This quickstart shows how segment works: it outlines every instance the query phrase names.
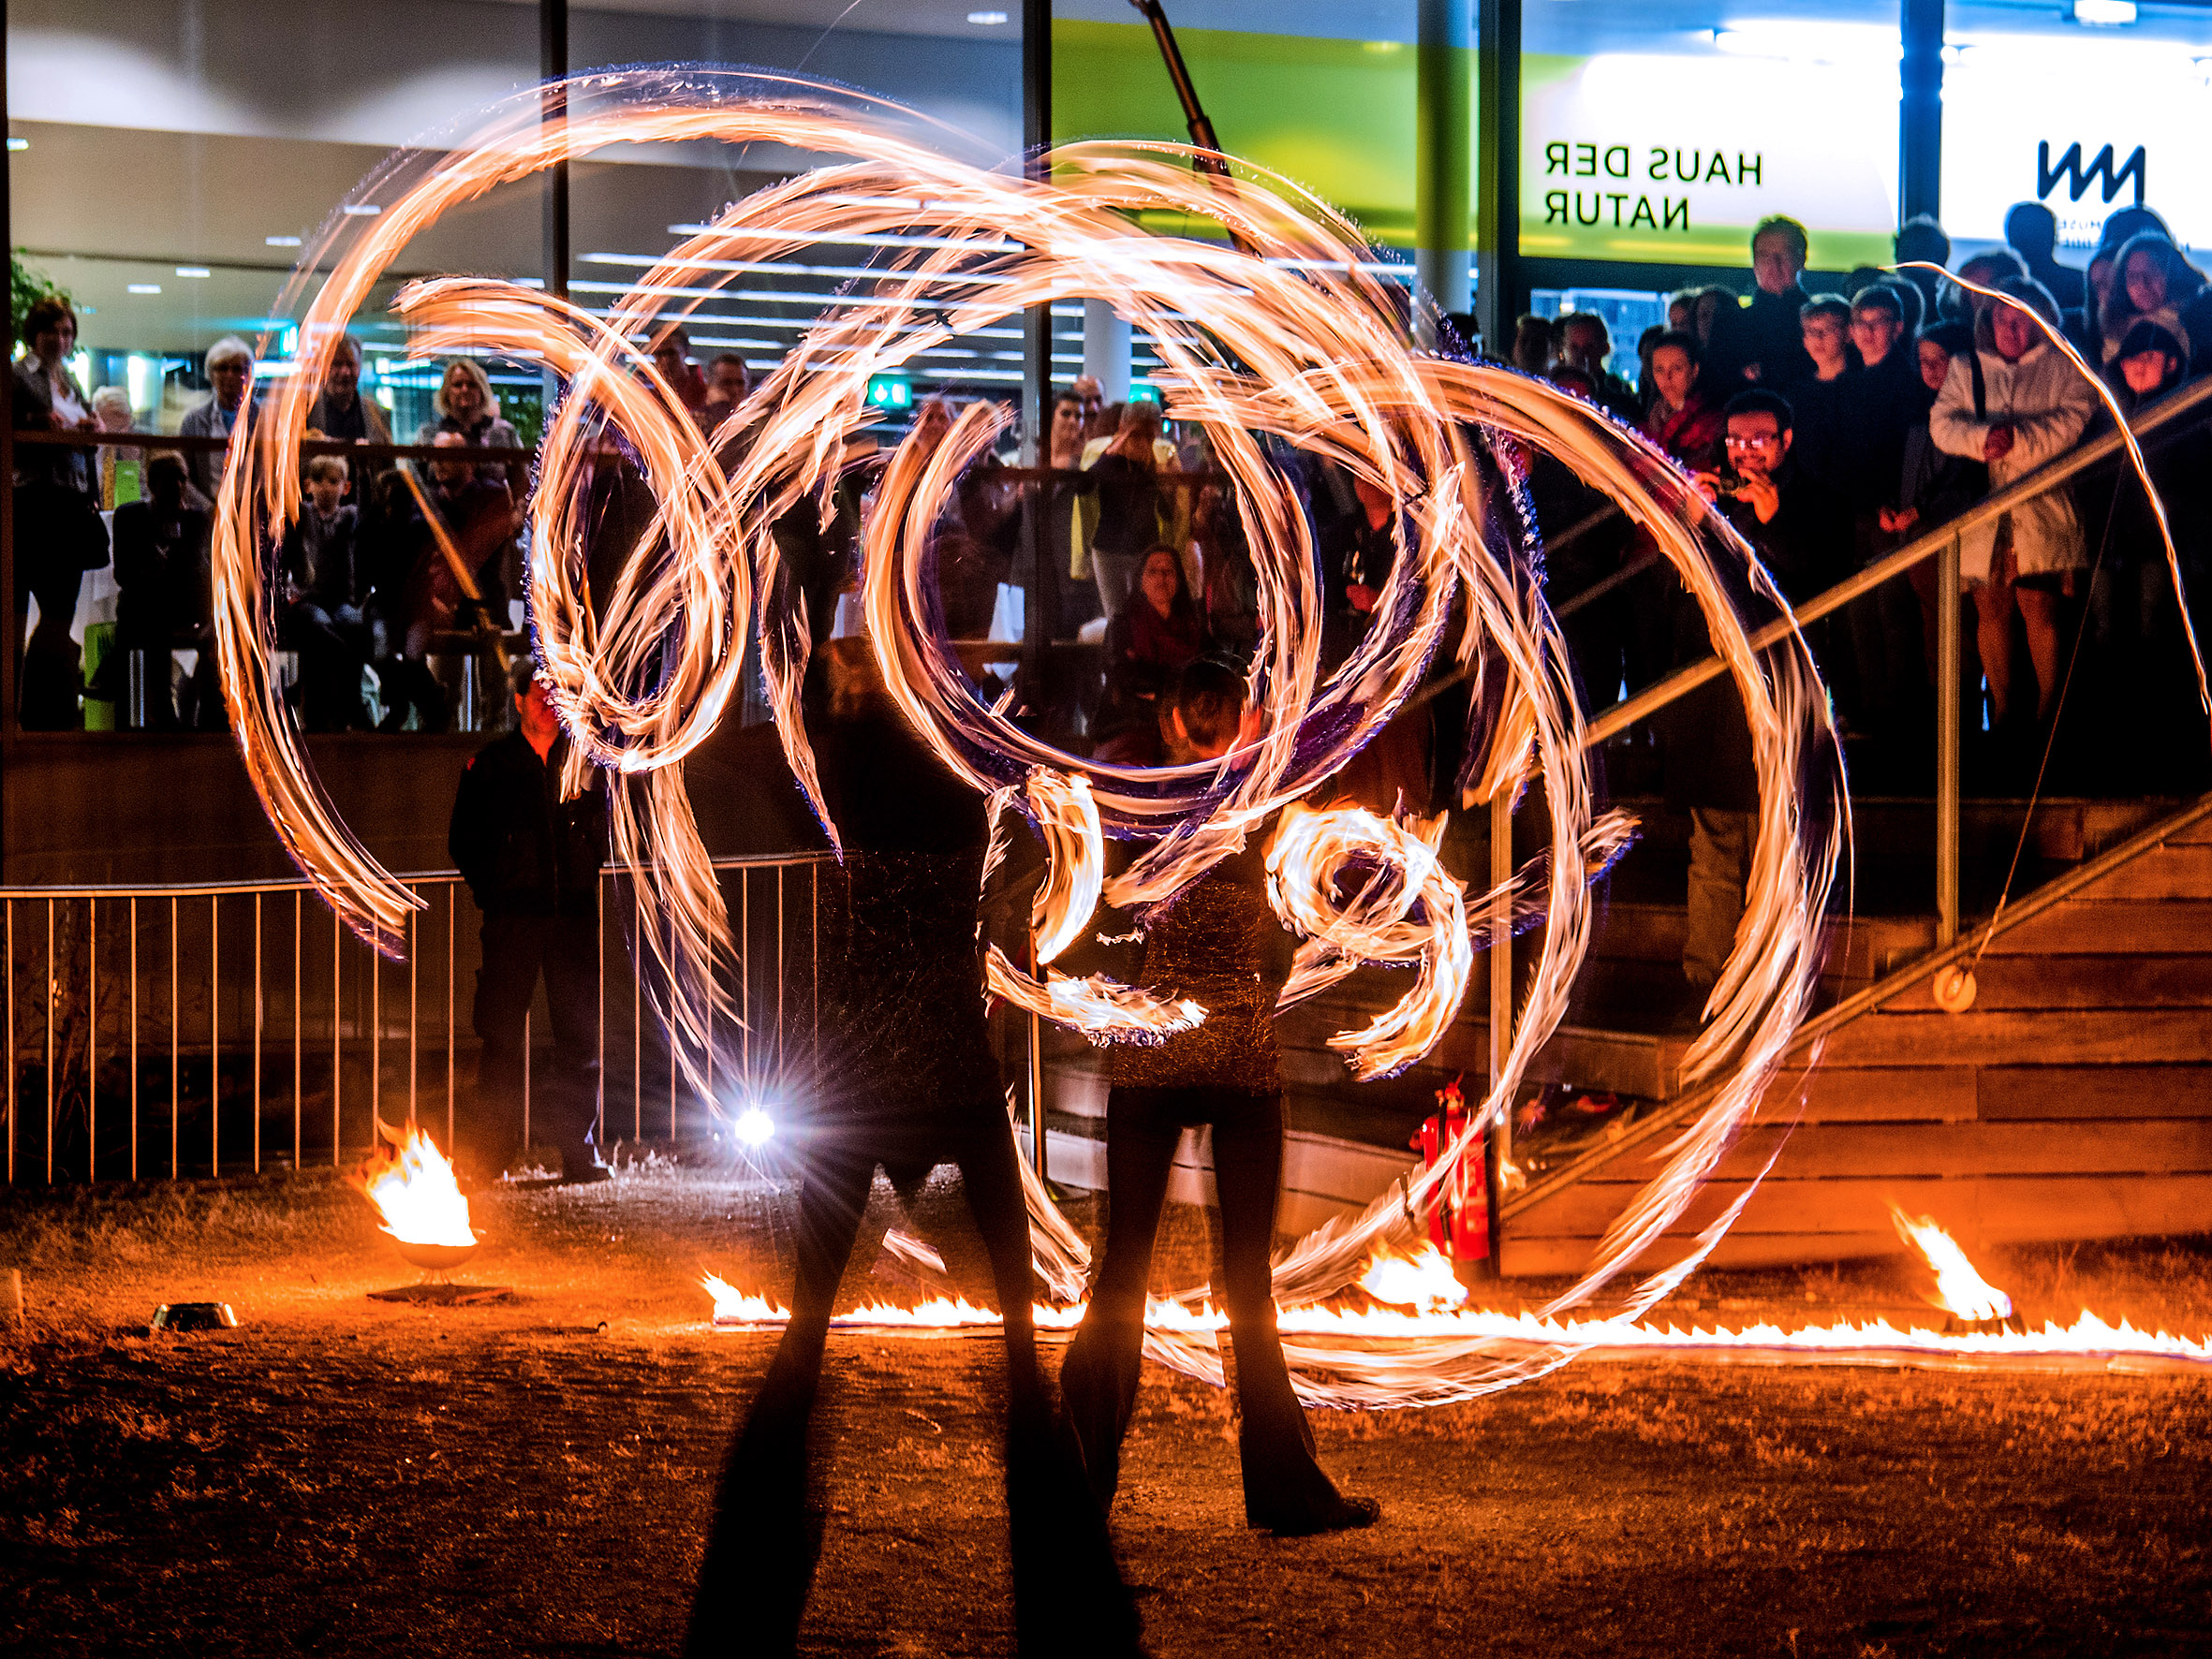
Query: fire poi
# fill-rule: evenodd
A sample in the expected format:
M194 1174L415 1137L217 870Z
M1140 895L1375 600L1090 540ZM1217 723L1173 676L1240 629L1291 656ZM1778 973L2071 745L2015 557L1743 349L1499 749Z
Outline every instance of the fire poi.
M1808 648L1793 628L1754 651L1751 629L1788 612L1759 561L1660 452L1573 395L1506 369L1410 350L1403 304L1356 228L1286 179L1246 166L1218 177L1176 145L1069 144L1025 174L952 158L961 136L884 101L791 78L700 68L609 70L516 95L469 136L394 155L305 253L277 312L301 317L299 362L255 423L234 429L214 555L216 656L249 775L287 845L339 917L379 950L397 955L416 897L373 858L323 795L273 672L263 551L300 512L299 438L336 341L410 237L491 189L607 146L719 140L842 157L757 192L694 229L600 316L519 283L465 275L406 283L393 303L415 359L466 349L542 363L568 387L548 422L530 503L533 646L570 738L568 787L592 765L612 770L615 851L663 926L643 928L678 1060L699 1084L733 1069L710 1039L737 1026L726 997L730 926L684 792L684 760L723 717L755 636L784 754L834 847L840 844L798 712L809 628L769 529L794 508L828 510L848 441L872 420L868 383L951 337L1058 301L1097 297L1156 342L1167 416L1202 428L1231 484L1258 580L1261 640L1247 692L1268 721L1223 761L1152 769L1109 765L1052 747L976 694L924 596L924 534L963 468L999 439L1004 414L971 405L933 451L907 439L886 467L862 548L866 634L887 695L947 768L1044 836L1052 866L1037 902L1033 967L990 953L992 991L1099 1041L1143 1041L1203 1020L1203 1006L1052 967L1098 903L1162 903L1282 814L1266 871L1275 909L1304 940L1287 1002L1367 963L1412 970L1398 1004L1335 1042L1358 1078L1386 1078L1420 1058L1457 1014L1494 902L1542 929L1505 1061L1455 1138L1353 1221L1320 1227L1277 1257L1273 1285L1289 1330L1332 1343L1292 1349L1306 1399L1371 1406L1471 1398L1600 1351L2024 1356L2061 1335L2101 1353L2106 1329L1949 1337L1875 1326L1817 1332L1655 1333L1636 1322L1702 1262L1741 1211L1747 1190L1681 1259L1629 1286L1607 1319L1563 1320L1621 1277L1667 1231L1754 1114L1810 1002L1821 965L1821 917L1843 843L1846 800L1826 699ZM1320 1305L1364 1277L1378 1293L1423 1265L1383 1266L1515 1097L1533 1057L1558 1027L1591 932L1590 885L1633 830L1596 806L1564 639L1545 602L1521 487L1529 450L1549 452L1619 507L1695 598L1746 712L1761 791L1749 903L1681 1081L1710 1100L1566 1293L1518 1317L1443 1308L1334 1313ZM1299 806L1396 713L1446 650L1475 685L1462 798L1485 801L1541 784L1549 822L1543 855L1472 903L1436 855L1440 826ZM715 431L702 432L656 370L645 342L753 266L832 239L890 249ZM1311 534L1277 462L1294 450L1322 458L1385 493L1396 508L1397 554L1350 660L1324 678ZM612 432L651 483L660 516L612 593L585 594L580 468ZM1217 1382L1211 1310L1178 1297L1160 1303L1146 1351ZM1038 1261L1055 1288L1081 1283L1083 1241L1030 1182ZM1104 836L1145 844L1124 874L1102 878ZM1218 240L1147 233L1138 214L1217 227ZM1350 862L1390 873L1344 899L1334 877ZM2197 1363L2204 1348L2160 1337L2137 1347ZM953 1304L947 1320L995 1317Z

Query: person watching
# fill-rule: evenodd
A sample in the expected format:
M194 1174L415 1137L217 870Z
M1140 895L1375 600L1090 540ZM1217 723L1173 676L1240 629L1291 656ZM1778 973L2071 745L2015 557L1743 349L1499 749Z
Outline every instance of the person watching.
M1676 291L1669 297L1667 307L1667 330L1677 332L1695 332L1699 290L1687 287Z
M392 432L382 409L359 393L363 358L360 343L348 334L335 340L317 397L308 411L307 436L360 443L391 444ZM349 477L348 500L352 499Z
M103 445L96 453L99 504L104 510L112 510L118 504L118 487L125 491L122 499L131 499L142 491L142 450L119 445ZM133 432L137 423L126 389L111 384L98 389L92 396L91 408L96 430L104 434L119 434Z
M2118 357L2122 344L2136 322L2148 322L2163 329L2178 342L2186 355L2212 345L2212 294L2207 294L2205 278L2167 239L2151 232L2130 238L2116 257L2114 291L2097 360L2108 367Z
M286 536L280 554L278 595L279 644L300 653L303 723L310 731L365 729L369 724L361 696L361 670L368 659L369 631L362 609L366 589L358 544L359 511L347 501L350 471L344 457L325 454L310 457L306 466L306 498Z
M745 401L750 390L750 378L745 360L734 352L722 352L712 360L707 371L707 404L715 406L711 412L715 420L726 418L730 411Z
M1946 454L1937 445L1925 418L1908 428L1904 435L1899 476L1891 502L1877 510L1878 526L1891 548L1949 521L1969 507L1987 489L1987 470L1983 462ZM1972 349L1972 330L1957 320L1940 320L1920 330L1910 356L1930 407L1943 387L1954 360ZM1940 655L1939 565L1933 558L1913 565L1908 573L1921 616L1924 671L1932 685Z
M543 1132L562 1156L564 1186L603 1182L612 1175L597 1155L595 1138L601 1069L597 1039L600 951L598 883L610 836L602 771L587 767L582 794L563 800L560 784L568 742L546 683L525 659L510 671L519 729L480 749L463 772L450 824L449 850L481 915L481 958L473 1006L474 1027L482 1044L478 1094L467 1142L479 1174L489 1179L504 1170L522 1142L525 1075L534 1076L527 1109L533 1134ZM527 1014L540 977L546 986L553 1064L528 1075Z
M2008 249L1988 249L1960 263L1957 275L1982 288L1992 288L2008 280L2026 278L2025 265ZM1973 322L1997 302L1985 295L1956 284L1946 284L1942 314Z
M1692 472L1714 470L1718 462L1726 420L1702 378L1702 345L1694 333L1671 330L1660 337L1652 353L1654 399L1644 424L1644 434L1679 464Z
M170 651L177 646L200 646L210 612L208 557L210 519L189 488L185 458L168 451L152 454L144 464L145 495L114 509L114 577L117 584L115 653L119 665L132 653L143 653L147 727L170 730L180 723L173 691ZM204 684L197 674L188 701L196 702ZM203 664L212 667L212 653L202 652Z
M449 360L433 404L435 418L420 425L414 442L423 448L440 444L441 434L452 434L469 448L521 448L518 429L503 417L485 368L474 358L459 357ZM473 480L500 488L519 501L519 480L512 478L506 462L487 461L476 464Z
M1947 454L1987 462L1991 491L2000 490L2078 443L2098 406L2094 391L2037 325L2037 317L2056 328L2059 319L2055 300L2033 280L2015 276L1999 285L2011 302L1994 303L1975 324L1975 357L1954 362L1929 419L1934 440ZM2071 490L2060 485L2044 491L1992 523L1974 527L1961 537L1961 575L1974 597L1983 672L1989 694L1993 727L2003 727L2017 712L2013 701L2013 617L2021 618L2038 686L2036 719L2046 723L2056 711L2060 673L2059 608L2089 561Z
M1810 299L1801 281L1809 255L1809 237L1802 223L1778 214L1760 222L1751 238L1751 262L1756 287L1743 315L1735 360L1740 379L1784 391L1811 375L1814 369L1803 343L1802 311ZM1722 343L1709 340L1708 361L1720 351Z
M2083 271L2061 263L2057 257L2058 228L2055 213L2042 202L2021 201L2008 209L2003 223L2003 241L2021 259L2028 273L2050 291L2063 311L2078 310L2086 301L2086 282Z
M1154 402L1133 402L1124 405L1118 432L1088 468L1088 487L1098 493L1097 527L1091 537L1092 560L1101 609L1110 623L1127 608L1134 580L1145 550L1162 538L1167 505L1157 477L1173 459L1173 450L1160 437L1160 407Z
M1921 295L1923 322L1936 318L1945 286L1942 274L1951 260L1951 242L1941 226L1932 215L1924 213L1911 216L1899 228L1893 240L1895 259L1899 266L1912 265L1916 268L1898 271L1897 275L1913 286Z
M1557 341L1556 328L1552 319L1526 313L1517 319L1511 347L1511 365L1527 374L1541 375L1547 374L1552 366Z
M1345 1497L1318 1464L1312 1435L1290 1385L1276 1328L1269 1270L1283 1161L1282 1090L1274 1006L1290 969L1293 942L1276 920L1265 895L1264 831L1252 833L1243 850L1222 860L1146 921L1141 984L1195 998L1209 1010L1203 1025L1150 1047L1119 1044L1111 1053L1107 1119L1109 1178L1113 1195L1105 1246L1094 1269L1088 1308L1061 1370L1062 1393L1099 1505L1110 1508L1119 1486L1119 1456L1140 1385L1146 1285L1170 1172L1184 1126L1209 1123L1221 1224L1220 1291L1229 1310L1239 1404L1240 1458L1247 1524L1290 1537L1372 1525L1381 1511L1372 1499ZM1180 675L1164 719L1169 764L1215 762L1257 735L1257 719L1246 714L1243 681L1233 671L1202 658Z
M1718 980L1743 913L1757 825L1758 782L1748 727L1734 683L1724 675L1681 698L1659 716L1668 810L1690 818L1690 858L1683 974L1692 992L1707 993ZM1766 388L1740 391L1725 407L1727 471L1697 474L1696 487L1749 544L1786 600L1802 600L1823 586L1825 558L1814 514L1809 511L1792 468L1793 413L1788 401ZM1703 611L1688 593L1678 590L1672 605L1676 664L1681 667L1712 654Z
M79 687L80 653L72 629L84 571L108 564L108 536L99 513L95 451L78 447L18 445L12 479L15 543L14 643L19 671L18 717L27 729L72 729L80 724ZM26 309L23 323L24 354L14 365L13 423L16 430L59 433L93 432L97 426L89 401L66 366L75 345L78 317L67 301L48 295ZM25 642L29 600L37 602L38 621Z
M1595 314L1579 312L1567 315L1558 324L1560 360L1580 369L1589 377L1597 402L1615 417L1632 424L1639 418L1640 411L1634 389L1607 367L1612 349L1609 330L1602 317Z
M254 350L240 337L225 336L210 347L204 358L205 372L213 389L210 398L184 416L179 429L181 436L228 439L240 418L251 419L249 391L256 362ZM214 499L228 462L228 451L194 449L186 456L192 485L212 503Z
M1113 735L1124 730L1138 735L1141 748L1158 727L1160 695L1181 671L1207 649L1206 624L1192 597L1181 559L1173 549L1161 543L1145 551L1131 604L1108 627L1106 639L1106 687L1097 726L1106 735L1101 756L1119 760L1130 745L1113 743ZM1158 764L1132 753L1128 764Z
M668 330L653 346L652 359L657 372L686 410L697 417L709 400L709 388L691 359L689 336L685 327L677 326Z

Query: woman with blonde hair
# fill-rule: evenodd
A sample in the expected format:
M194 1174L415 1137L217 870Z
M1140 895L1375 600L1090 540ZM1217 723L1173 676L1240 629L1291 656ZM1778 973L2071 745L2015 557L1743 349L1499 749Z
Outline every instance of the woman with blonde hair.
M433 401L437 418L421 424L415 441L420 446L433 446L440 433L456 433L471 448L521 448L518 430L503 417L483 364L471 358L458 357L448 361L439 391ZM477 478L507 488L510 495L517 493L505 462L486 462L476 464Z

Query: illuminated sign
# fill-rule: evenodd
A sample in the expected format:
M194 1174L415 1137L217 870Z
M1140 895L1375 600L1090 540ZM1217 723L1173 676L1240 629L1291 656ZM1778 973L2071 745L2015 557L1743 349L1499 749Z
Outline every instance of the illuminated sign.
M903 412L910 407L912 400L911 385L905 377L888 374L878 374L870 378L865 400L870 407Z
M1814 268L1833 271L1888 260L1897 212L1897 33L1845 24L1813 34L1777 23L1744 23L1719 32L1710 51L1696 53L1602 53L1586 58L1532 55L1524 59L1520 247L1526 255L1623 261L1747 266L1749 231L1762 217L1786 213L1809 227Z
M2212 181L2201 164L2205 133L2212 132L2212 57L2205 48L2152 39L2081 38L2028 36L1972 36L1955 50L1944 78L1942 219L1954 238L1998 240L2006 209L2020 201L2041 201L2056 214L2062 244L2081 250L2098 244L2107 214L2124 206L2146 205L2159 212L2185 244L2212 247Z

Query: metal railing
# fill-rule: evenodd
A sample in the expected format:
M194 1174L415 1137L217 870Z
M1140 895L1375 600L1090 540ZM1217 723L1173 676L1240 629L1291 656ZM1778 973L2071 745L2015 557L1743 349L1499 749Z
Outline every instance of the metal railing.
M475 1040L465 986L480 962L474 908L452 872L403 877L425 903L408 918L404 961L384 961L342 926L304 881L0 889L5 945L6 1180L9 1182L226 1176L358 1158L376 1143L376 1124L424 1122L447 1147L473 1105ZM819 856L716 860L737 949L726 989L740 1029L716 1033L712 1052L733 1055L745 1079L777 1075L812 1042L818 1007ZM599 883L599 1141L682 1142L704 1133L703 1106L671 1060L668 1034L650 997L649 954L636 947L647 919L637 884L612 870ZM522 1130L528 1138L531 1059L525 1065Z
M1952 960L1959 950L1963 726L1960 685L1962 667L1961 541L1967 532L1994 522L2042 493L2124 453L2126 435L2116 428L2077 446L1869 565L1749 635L1750 649L1761 651L1932 559L1939 561L1938 663L1929 666L1936 691L1935 899L1938 921L1933 950L1881 980L1882 995ZM1719 656L1711 655L1679 668L1591 718L1585 727L1585 748L1604 743L1728 671ZM1515 986L1509 911L1492 916L1489 997L1491 1082L1497 1083L1510 1041ZM1510 1155L1510 1127L1501 1123L1491 1138L1493 1241L1499 1223L1646 1138L1640 1132L1576 1161L1506 1205L1495 1188L1495 1167ZM2201 410L2212 398L2212 375L2176 389L2129 423L2138 440ZM1510 874L1512 830L1512 802L1501 794L1490 803L1494 882ZM1799 1034L1798 1044L1872 1006L1865 991L1826 1011ZM1682 1121L1710 1095L1702 1092L1649 1118L1650 1133ZM1568 531L1571 536L1587 530L1603 515L1595 514ZM2008 913L2014 921L2033 911L2016 901ZM1647 565L1641 562L1602 586L1626 580Z

